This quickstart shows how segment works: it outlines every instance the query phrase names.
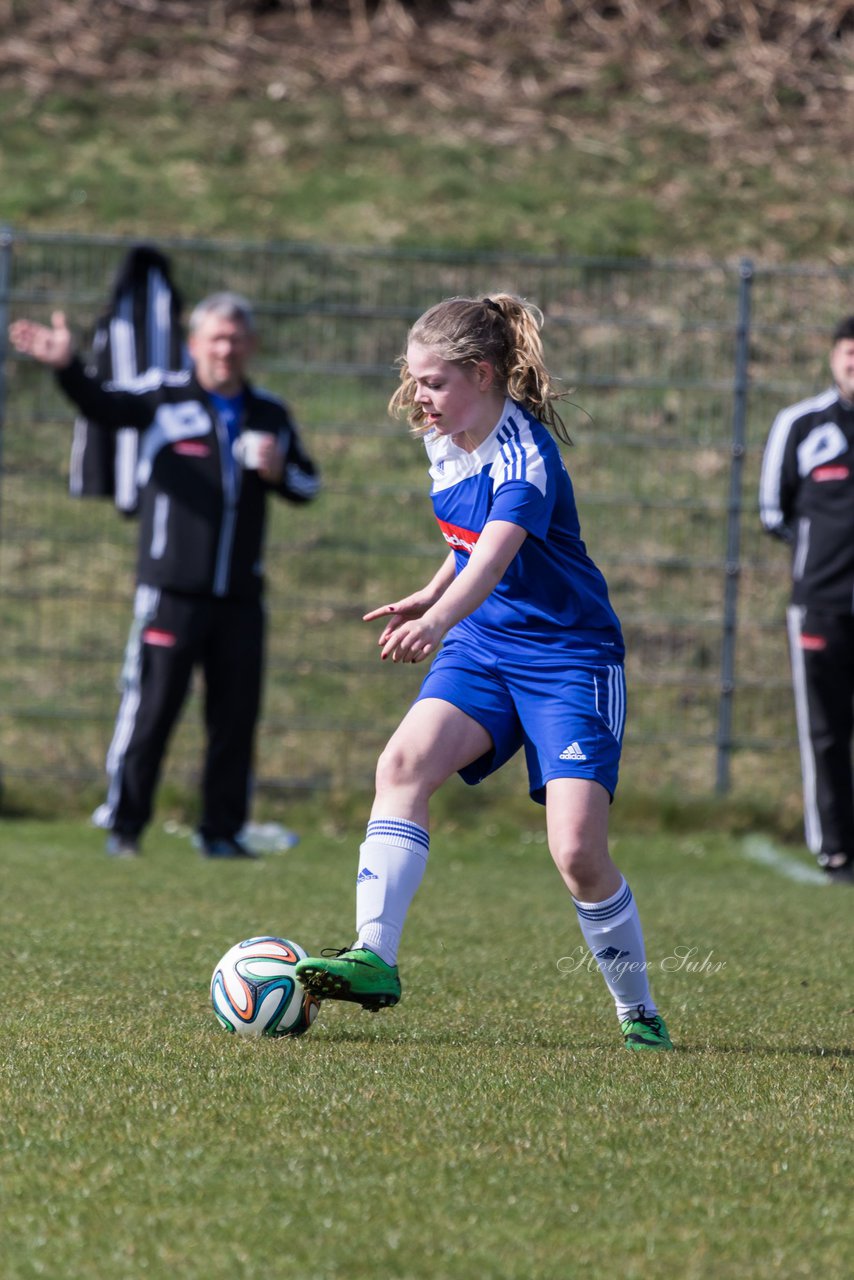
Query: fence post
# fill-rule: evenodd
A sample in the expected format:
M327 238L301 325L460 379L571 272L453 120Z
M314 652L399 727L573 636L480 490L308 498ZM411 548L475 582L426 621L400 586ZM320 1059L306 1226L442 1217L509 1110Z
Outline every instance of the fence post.
M6 394L6 371L8 342L7 335L9 319L9 302L11 286L11 259L13 239L11 230L3 226L0 230L0 514L2 514L2 480L4 472L3 446Z
M739 285L735 359L730 482L727 515L727 542L725 570L722 647L717 745L716 791L721 795L729 790L732 747L732 724L736 645L737 609L741 565L740 561L742 485L745 452L752 286L755 267L750 259L742 259L739 266Z
M11 229L3 226L0 230L0 432L4 424L6 393L6 376L7 334L9 319L9 302L11 286L11 259L13 239Z

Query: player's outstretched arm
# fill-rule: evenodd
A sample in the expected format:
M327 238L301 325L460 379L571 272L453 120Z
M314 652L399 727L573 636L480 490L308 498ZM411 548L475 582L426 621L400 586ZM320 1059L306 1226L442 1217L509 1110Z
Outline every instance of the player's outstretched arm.
M52 314L50 327L27 319L21 319L12 323L9 328L9 336L13 346L19 352L32 357L41 363L58 370L65 368L70 364L75 348L73 337L66 321L64 313L57 311Z

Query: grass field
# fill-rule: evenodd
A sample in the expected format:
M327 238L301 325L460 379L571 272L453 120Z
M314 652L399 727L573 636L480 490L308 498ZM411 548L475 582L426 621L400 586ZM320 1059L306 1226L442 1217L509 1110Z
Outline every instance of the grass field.
M156 1277L514 1277L840 1277L851 1275L851 1081L850 892L814 883L806 855L768 847L758 863L743 837L710 833L636 834L618 826L613 848L642 908L653 989L678 1047L672 1055L631 1055L621 1048L603 984L586 966L574 914L550 865L535 809L495 816L481 797L468 817L448 816L434 836L431 866L408 923L402 960L404 1000L379 1016L329 1003L302 1041L241 1042L219 1029L208 1002L210 971L229 944L256 933L283 933L311 949L350 941L356 824L304 808L298 847L247 866L203 864L186 840L153 827L140 861L113 864L85 822L3 821L2 925L5 968L2 1051L3 1280Z

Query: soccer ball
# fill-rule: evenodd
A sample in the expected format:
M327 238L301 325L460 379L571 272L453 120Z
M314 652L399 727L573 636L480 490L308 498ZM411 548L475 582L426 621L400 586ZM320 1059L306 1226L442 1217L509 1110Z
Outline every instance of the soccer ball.
M241 941L227 951L214 969L211 982L211 1000L216 1018L227 1031L247 1037L272 1037L299 1036L309 1030L319 1011L319 1001L300 986L295 977L295 965L308 954L294 941L272 936L262 936Z

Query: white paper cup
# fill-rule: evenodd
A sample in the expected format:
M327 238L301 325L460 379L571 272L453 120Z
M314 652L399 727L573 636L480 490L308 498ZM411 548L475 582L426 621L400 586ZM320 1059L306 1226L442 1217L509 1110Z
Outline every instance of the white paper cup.
M258 470L261 459L261 447L264 442L273 438L271 433L251 430L247 430L240 434L233 444L233 455L243 468L249 470Z

